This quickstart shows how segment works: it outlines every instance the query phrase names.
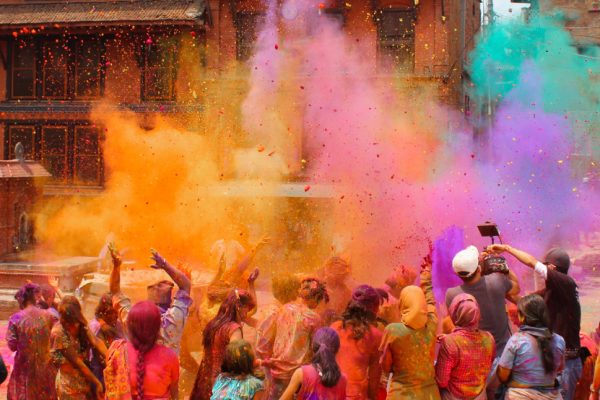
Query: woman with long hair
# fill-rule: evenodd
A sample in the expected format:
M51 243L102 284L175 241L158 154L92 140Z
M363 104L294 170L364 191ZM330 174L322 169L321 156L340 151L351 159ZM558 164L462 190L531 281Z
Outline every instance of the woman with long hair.
M500 380L509 387L506 397L507 400L518 400L529 399L552 400L562 399L556 379L564 367L565 342L562 337L552 332L549 327L548 309L543 298L535 293L522 298L518 304L518 314L521 325L518 331L509 340L500 359L497 373Z
M342 373L336 359L336 355L340 348L340 340L338 334L332 328L320 328L315 334L313 338L311 347L313 355L311 364L304 365L293 373L291 380L280 400L293 400L294 398L298 400L342 400L346 399L346 388L347 382L346 378Z
M104 372L107 400L159 400L178 399L179 362L175 351L163 345L157 343L161 325L161 316L159 308L152 301L142 301L135 304L128 313L127 324L128 340L117 339L112 343L107 356L107 366Z
M491 333L479 330L480 310L477 301L472 295L464 293L456 296L451 303L449 310L449 314L455 327L452 333L444 336L440 339L440 346L436 366L436 380L440 389L443 400L486 400L486 380L490 373L495 355L495 342Z
M377 327L377 315L381 301L380 296L376 289L368 285L360 285L353 291L351 299L342 315L342 320L334 322L331 327L336 331L340 339L340 350L337 355L337 361L342 371L346 376L348 381L347 392L347 399L363 400L376 398L380 382L381 375L379 346L382 338L382 333Z
M15 352L14 364L8 385L7 400L44 400L55 399L54 380L57 371L50 365L50 334L54 320L48 312L37 307L36 304L41 294L40 286L28 282L15 295L21 310L10 317L6 335L7 344L10 350Z
M119 339L123 336L120 322L117 313L112 304L112 294L106 293L101 297L94 314L94 319L90 321L89 328L93 335L104 343L105 347L108 349L114 340ZM104 382L103 371L106 366L106 360L97 350L92 349L90 360L90 367L95 375L102 383Z
M62 300L58 308L60 320L53 328L51 334L51 353L53 362L59 368L56 380L56 392L58 400L88 400L92 398L102 399L104 395L102 384L89 368L86 362L93 346L101 355L106 355L106 348L102 342L96 339L90 331L86 320L82 313L81 305L75 296L67 295Z
M264 395L264 387L263 382L254 375L255 356L251 345L246 340L240 339L229 343L226 348L221 369L221 373L217 378L213 387L212 392L211 400L218 400L222 399L235 400L256 400L263 399Z
M226 346L231 342L236 340L243 339L242 330L242 322L246 319L248 314L256 305L255 299L248 291L240 289L235 289L230 291L224 302L222 303L216 316L208 323L203 332L203 341L204 355L196 379L190 400L209 400L212 393L212 388L218 375L221 371L221 367L225 353Z
M383 352L382 361L382 369L387 374L391 372L392 376L387 396L387 400L406 399L431 400L440 400L440 394L436 383L434 366L437 324L438 320L436 310L431 281L431 260L428 255L423 261L421 273L421 287L413 286L407 286L402 290L399 300L400 322L390 324L386 326L380 348Z

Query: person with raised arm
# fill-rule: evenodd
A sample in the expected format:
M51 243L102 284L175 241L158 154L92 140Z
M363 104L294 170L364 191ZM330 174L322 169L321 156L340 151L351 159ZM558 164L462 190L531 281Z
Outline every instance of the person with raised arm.
M509 253L526 266L534 270L536 274L545 281L545 288L538 293L543 297L548 309L551 331L563 337L566 343L565 360L565 366L564 370L559 378L563 400L573 400L577 383L581 377L583 368L580 356L580 342L581 308L579 301L578 287L574 279L568 275L571 261L568 254L563 248L551 248L544 257L544 262L538 261L535 257L524 251L505 244L496 244L488 247L488 251L496 253Z
M148 300L156 304L161 312L160 343L172 349L179 355L182 334L192 301L190 296L191 286L191 280L184 272L172 266L157 251L152 250L152 259L155 263L150 267L165 271L174 282L178 289L174 296L172 295L173 281L163 280L147 287ZM121 292L120 283L120 267L122 263L121 257L112 244L109 248L112 259L113 266L110 277L110 291L112 295L113 305L118 313L122 325L127 327L127 317L132 305L130 298Z
M400 295L399 304L401 316L401 322L389 324L385 329L380 349L382 353L382 370L386 373L392 373L390 388L387 395L387 400L406 399L433 400L440 400L440 395L435 378L434 362L435 358L436 332L438 319L436 309L436 304L432 288L431 265L431 256L427 255L423 260L421 267L421 287L411 285L404 288Z

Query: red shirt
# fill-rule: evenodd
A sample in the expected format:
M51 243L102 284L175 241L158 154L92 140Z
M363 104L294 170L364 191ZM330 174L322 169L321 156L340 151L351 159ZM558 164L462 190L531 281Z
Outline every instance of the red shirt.
M171 385L179 380L179 361L175 351L165 346L157 344L151 350L147 352L144 358L145 363L144 388L144 398L169 398L170 394L169 390ZM132 395L134 398L137 393L137 360L138 354L132 344L127 343L128 362Z
M447 390L457 398L471 398L480 394L485 388L486 380L490 372L495 355L495 342L493 336L488 332L479 330L471 331L464 329L457 329L452 333L441 338L440 347L436 367L436 379L440 389Z
M379 349L383 333L373 325L366 333L364 337L358 340L353 339L352 327L348 326L344 329L341 321L337 321L330 326L337 332L340 338L340 348L337 354L336 359L341 370L347 376L347 399L368 399L369 395L368 391L370 382L376 387L379 383L381 375L381 369L379 363L381 353Z
M343 374L336 385L330 388L324 386L321 382L318 372L313 365L305 365L300 368L302 368L303 378L301 387L296 398L299 400L346 400L346 378Z

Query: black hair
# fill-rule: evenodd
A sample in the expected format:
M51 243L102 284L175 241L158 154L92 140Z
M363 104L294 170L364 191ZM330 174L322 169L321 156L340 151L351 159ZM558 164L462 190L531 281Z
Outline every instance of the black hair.
M241 339L229 343L226 347L221 369L221 372L235 376L245 376L253 373L255 356L251 344L243 339Z
M300 279L296 275L288 274L275 275L272 279L272 289L273 295L281 304L285 304L290 302L296 299L300 288Z
M524 319L524 324L533 327L548 329L548 334L544 336L535 336L540 348L542 355L542 360L544 368L547 374L553 372L556 368L553 350L551 343L552 337L552 331L550 330L548 309L543 298L537 294L531 294L522 298L518 303L518 311Z
M326 327L318 329L312 340L312 353L313 351L312 363L318 371L321 378L321 383L326 387L334 387L339 381L342 375L336 360L336 355L340 347L340 340L336 331L331 328Z
M349 325L352 329L352 335L353 339L358 340L362 339L369 330L371 325L376 324L376 314L372 311L379 306L381 299L376 289L368 285L361 285L354 290L351 300L342 315L342 325L344 329Z

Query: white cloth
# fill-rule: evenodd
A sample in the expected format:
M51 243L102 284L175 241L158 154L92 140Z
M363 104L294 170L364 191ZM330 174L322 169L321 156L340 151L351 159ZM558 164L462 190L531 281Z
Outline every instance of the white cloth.
M546 280L548 275L548 267L544 264L538 261L535 265L534 268L535 272L544 280Z
M454 270L457 274L471 274L475 272L478 267L479 263L479 253L478 249L474 246L470 246L465 249L458 252L454 257L452 261L452 265Z

